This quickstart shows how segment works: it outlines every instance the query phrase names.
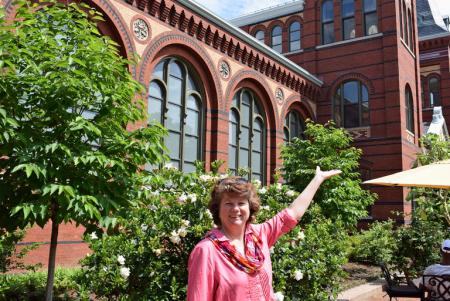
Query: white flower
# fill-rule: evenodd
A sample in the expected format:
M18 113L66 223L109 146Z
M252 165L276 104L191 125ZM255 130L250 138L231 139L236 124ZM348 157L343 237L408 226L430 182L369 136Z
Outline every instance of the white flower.
M187 195L183 193L178 199L178 202L183 203L185 203L187 201L188 197Z
M270 210L270 206L266 205L263 205L259 207L261 208L259 209L264 210Z
M273 246L269 249L270 253L270 254L274 254L275 250Z
M177 231L173 231L172 230L171 235L169 238L172 243L176 244L180 243L181 240L179 235Z
M156 206L152 204L152 205L147 206L148 208L149 209L153 211L156 211L157 209L157 207Z
M229 177L229 175L227 174L220 174L219 177L219 179L223 179Z
M276 188L279 192L282 188L282 183L277 183L276 186Z
M275 295L276 300L279 301L283 301L284 299L284 295L280 292L276 292Z
M108 268L106 267L104 267L102 268L104 272L107 272L108 270Z
M294 273L294 276L295 280L299 281L304 278L302 277L304 276L302 272L300 270L296 270Z
M154 190L156 191L151 191L150 194L154 196L156 196L160 195L160 191L158 190Z
M126 267L121 267L120 270L120 274L123 278L127 279L129 277L130 273L130 269Z
M209 175L204 174L200 176L199 175L199 179L205 182L207 182L211 180L213 178Z
M190 225L190 221L188 220L182 220L181 223L184 227L188 227Z
M297 236L298 239L300 240L304 240L305 239L305 235L303 231L300 231Z
M197 198L196 194L189 194L188 197L191 201L192 203L196 202Z
M178 229L177 234L181 237L185 237L187 234L186 228L184 227L180 227L182 228Z
M267 191L268 190L264 187L263 187L259 189L258 192L260 194L265 194Z
M149 226L145 224L141 224L141 226L140 226L142 231L144 232L147 231L148 227Z
M290 197L294 197L296 193L294 193L296 192L292 190L288 190L286 193L287 196Z
M125 263L125 258L121 255L120 254L117 258L117 260L120 265L124 265Z
M208 216L210 219L214 219L213 218L212 214L209 209L206 209L205 213L207 217Z
M161 255L163 250L161 249L158 249L154 250L154 253L158 256L160 256Z
M98 237L95 232L92 232L90 235L91 240L99 239L98 238Z
M137 239L133 239L132 242L134 245L137 245L138 243Z
M169 169L178 169L170 162L166 164L165 163L164 168Z

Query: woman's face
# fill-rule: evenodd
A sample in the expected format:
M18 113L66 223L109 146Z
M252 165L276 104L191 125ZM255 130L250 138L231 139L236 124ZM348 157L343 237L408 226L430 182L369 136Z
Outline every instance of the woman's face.
M250 208L248 199L246 197L237 195L235 194L225 193L222 198L219 209L219 217L223 228L232 228L241 227L245 228L246 224L249 219L250 215Z

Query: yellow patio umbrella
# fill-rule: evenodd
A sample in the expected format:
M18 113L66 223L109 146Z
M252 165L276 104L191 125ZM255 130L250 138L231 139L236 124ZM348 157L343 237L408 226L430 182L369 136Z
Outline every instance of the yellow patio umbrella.
M450 159L437 162L411 169L399 172L386 176L362 182L365 184L369 184L389 186L425 187L432 188L450 189Z

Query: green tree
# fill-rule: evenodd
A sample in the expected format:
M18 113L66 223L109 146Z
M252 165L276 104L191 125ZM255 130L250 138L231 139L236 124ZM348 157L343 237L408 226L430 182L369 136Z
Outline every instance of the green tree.
M0 227L10 230L36 224L42 227L50 220L52 224L46 295L46 300L52 299L55 258L59 225L63 222L73 221L88 228L113 226L115 221L114 214L131 206L142 177L140 170L145 163L158 163L162 159L163 147L161 143L165 131L159 124L127 132L127 126L146 119L141 98L142 86L134 80L128 71L130 62L120 57L116 43L99 33L95 23L102 20L100 14L86 5L72 3L65 5L53 0L36 3L28 1L17 1L17 14L11 25L5 27L3 14L0 19L0 130Z

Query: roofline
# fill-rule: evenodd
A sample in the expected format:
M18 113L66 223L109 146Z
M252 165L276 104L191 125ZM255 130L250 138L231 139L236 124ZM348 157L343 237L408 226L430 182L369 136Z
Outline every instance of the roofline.
M304 7L304 0L294 0L290 3L280 4L278 5L262 9L253 13L237 17L228 21L232 24L239 27L241 26L259 23L268 20L287 15L294 13L301 12Z
M450 32L444 32L442 33L434 34L430 35L422 36L424 37L419 37L419 42L422 41L429 40L431 39L443 37L450 36Z
M214 23L239 38L243 41L248 43L258 50L275 60L286 67L296 72L300 75L309 80L315 84L319 86L323 86L323 81L320 80L315 76L296 64L266 45L259 42L257 39L231 24L213 13L199 4L192 0L178 0L178 4L179 3L194 11L196 13L207 18Z

